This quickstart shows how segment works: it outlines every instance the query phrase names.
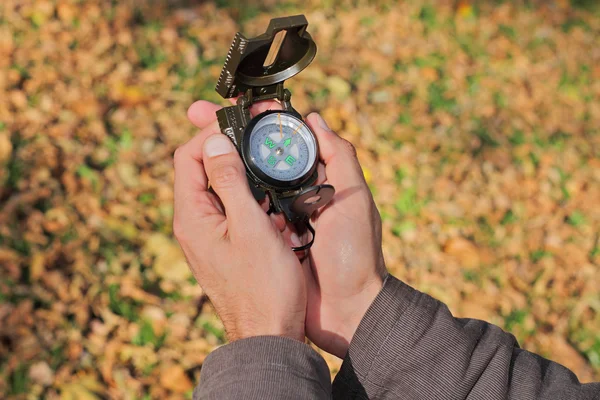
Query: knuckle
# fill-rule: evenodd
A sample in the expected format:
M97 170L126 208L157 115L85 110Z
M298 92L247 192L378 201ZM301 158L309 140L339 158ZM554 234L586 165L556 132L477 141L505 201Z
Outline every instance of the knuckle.
M242 175L241 171L236 166L230 165L219 165L213 170L211 182L214 187L218 189L225 189L233 187L240 183L240 178Z
M186 145L180 145L175 151L173 157L175 163L179 160L181 160L184 156L185 148L184 146Z
M357 158L357 152L355 146L350 142L344 139L343 138L343 143L344 151L347 155L353 158Z
M173 217L173 233L176 239L180 242L181 242L185 241L185 237L184 230L182 222L180 218L175 217L174 219Z

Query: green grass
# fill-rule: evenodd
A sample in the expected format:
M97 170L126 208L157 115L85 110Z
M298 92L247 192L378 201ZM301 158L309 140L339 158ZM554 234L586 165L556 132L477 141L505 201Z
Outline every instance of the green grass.
M398 212L401 216L412 215L418 215L422 206L420 202L417 197L417 193L416 188L412 187L403 190L401 195L396 202L394 206Z
M158 66L167 60L167 56L163 50L152 45L148 43L142 43L134 47L138 55L139 60L140 64L143 69L155 70Z
M410 125L412 122L412 117L410 113L408 112L404 112L398 116L397 122L403 125Z
M125 128L122 133L119 139L119 145L121 149L125 149L126 150L131 148L133 143L133 136L131 131L127 128Z
M392 228L392 232L395 236L400 237L403 233L407 232L412 231L416 228L416 224L412 221L403 221L398 224L393 226Z
M514 223L518 221L518 219L511 209L509 209L505 214L502 219L500 223L502 224L500 225L506 225Z
M421 9L419 13L418 17L423 23L426 27L430 29L435 27L437 23L437 19L436 10L432 5L426 4Z
M470 282L477 283L481 282L481 276L478 270L462 270L463 279L466 281Z
M10 377L9 381L10 389L10 394L15 395L26 393L30 385L29 384L28 372L29 368L27 364L21 363L13 372Z
M150 193L143 193L138 196L138 201L143 204L146 205L148 205L152 203L155 198L154 194Z
M567 181L570 179L571 175L564 172L560 167L556 167L560 177L560 188L562 196L562 201L565 202L569 200L571 196L566 186Z
M132 338L132 344L137 346L141 346L152 345L156 349L160 348L164 342L166 338L167 334L166 332L161 335L157 335L154 331L151 321L143 320L140 325L140 329L138 333Z
M586 219L584 214L579 211L576 210L567 217L567 222L571 225L575 227L578 227L583 225L586 223Z
M521 309L517 309L511 311L508 315L504 317L504 329L510 332L514 330L518 326L522 326L528 314L526 310Z
M373 16L365 16L360 18L360 24L363 26L369 27L373 25L377 22L377 18L376 18Z
M127 301L123 299L118 295L120 286L117 284L112 284L108 287L109 299L109 306L112 312L116 314L124 317L130 321L135 322L138 318L138 314L136 305Z
M431 110L435 112L436 111L441 110L446 111L451 113L456 111L457 104L455 99L447 96L446 86L443 82L437 81L431 83L428 88L428 97Z
M225 331L224 330L220 328L215 326L211 321L207 320L206 320L202 322L201 328L206 332L216 337L219 341L219 342L224 343L226 339Z
M514 27L507 25L503 24L499 24L498 29L499 33L503 35L512 40L516 40L518 36L516 31Z
M508 101L506 97L503 93L499 92L494 92L493 97L495 105L499 108L506 108L508 103Z
M599 4L597 0L570 0L571 5L575 7L582 8L591 11L598 11L600 7L599 8Z
M98 190L100 183L100 177L97 171L96 171L87 165L83 164L78 167L76 172L79 177L90 182L94 191Z
M31 246L28 241L27 241L20 237L15 237L12 241L12 248L22 255L27 256L31 255Z
M600 336L597 332L586 329L578 329L570 334L569 340L588 361L591 366L597 369L600 369Z
M497 148L500 144L498 141L484 124L480 122L477 127L472 133L480 139L481 145L478 151L486 147Z
M530 259L535 263L539 262L542 259L546 257L551 257L553 253L540 249L539 249L530 253Z
M573 17L566 20L561 26L563 32L568 33L572 31L574 29L578 27L583 29L584 31L588 31L588 33L591 29L589 25L582 19L577 17Z
M18 155L18 151L21 147L26 146L29 141L23 139L18 131L13 133L11 137L12 151L12 156L9 160L6 166L8 173L8 178L6 182L6 185L13 190L17 190L20 180L22 179L25 172L25 166L21 159L20 159ZM4 129L4 125L2 128Z
M395 175L394 178L396 183L400 185L404 179L404 178L408 176L406 169L402 168L400 168L395 171Z

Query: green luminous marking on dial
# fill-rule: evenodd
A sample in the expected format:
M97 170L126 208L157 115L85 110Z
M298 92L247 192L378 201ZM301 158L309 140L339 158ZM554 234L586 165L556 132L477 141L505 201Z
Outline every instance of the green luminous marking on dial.
M288 147L291 143L292 139L291 138L287 138L284 142L285 143L283 143L285 147Z
M285 162L292 167L296 160L293 156L289 155L285 158Z
M277 158L275 156L271 155L267 160L267 163L272 166L275 166L277 162Z
M267 136L265 140L265 145L269 147L269 149L273 149L274 146L275 148L275 143L271 138Z

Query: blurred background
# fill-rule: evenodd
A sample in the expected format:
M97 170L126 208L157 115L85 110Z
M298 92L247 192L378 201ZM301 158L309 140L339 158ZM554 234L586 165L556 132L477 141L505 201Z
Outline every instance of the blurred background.
M389 270L399 278L447 303L454 315L488 320L515 334L522 347L568 366L585 382L600 379L600 11L596 1L315 1L206 1L2 0L0 7L0 398L97 399L190 398L206 354L225 341L224 331L205 296L192 277L172 233L172 152L196 132L186 118L187 107L197 98L226 104L213 90L233 35L240 29L247 37L262 33L271 17L305 13L319 54L311 66L286 84L293 94L293 105L303 114L319 110L333 129L354 143L383 220L385 257ZM341 361L326 355L333 375Z

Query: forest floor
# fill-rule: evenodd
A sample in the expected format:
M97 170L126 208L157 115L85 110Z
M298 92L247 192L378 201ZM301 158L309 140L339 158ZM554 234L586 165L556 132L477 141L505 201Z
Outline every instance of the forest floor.
M384 251L388 269L403 281L447 303L456 316L484 319L512 332L524 348L566 365L584 381L600 380L600 14L583 1L527 2L411 2L309 0L252 6L247 2L172 2L166 7L150 1L3 0L0 10L0 398L96 399L189 398L207 353L226 340L222 325L190 273L172 233L173 151L196 132L186 118L187 107L198 98L226 104L213 90L230 43L237 30L249 37L263 32L270 17L304 13L319 51L312 65L287 83L299 112L319 111L338 133L354 143L383 220ZM341 361L326 355L334 375Z

